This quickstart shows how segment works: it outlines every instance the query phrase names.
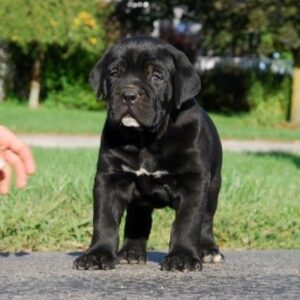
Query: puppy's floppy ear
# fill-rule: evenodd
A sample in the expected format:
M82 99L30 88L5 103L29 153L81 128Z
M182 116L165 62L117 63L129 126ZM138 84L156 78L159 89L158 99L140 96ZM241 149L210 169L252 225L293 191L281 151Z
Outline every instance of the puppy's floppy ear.
M97 100L100 100L103 96L105 97L107 93L106 87L104 83L105 79L105 73L107 68L108 62L108 50L103 56L96 64L91 71L89 77L89 81L92 87L96 93Z
M98 101L102 94L101 89L102 91L101 84L102 86L101 79L101 68L101 61L99 61L93 68L89 76L89 81L96 94L97 99Z
M174 59L175 65L174 93L175 105L178 110L184 102L196 96L200 92L201 86L200 79L198 75L194 69L191 63L188 59L184 53L176 49L175 50L175 55Z

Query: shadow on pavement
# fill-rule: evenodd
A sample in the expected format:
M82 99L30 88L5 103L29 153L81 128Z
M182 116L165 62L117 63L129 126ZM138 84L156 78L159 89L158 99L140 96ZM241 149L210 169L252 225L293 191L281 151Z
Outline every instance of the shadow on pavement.
M168 253L156 251L150 251L152 252L148 252L148 261L150 261L160 263L166 255Z
M157 263L161 262L166 255L166 253L164 252L154 251L151 251L147 252L148 261L157 262ZM83 253L84 252L80 252L76 251L77 252L68 252L67 255L76 257Z
M24 256L29 255L31 254L26 252L20 251L22 252L0 252L0 257L8 257L12 255L13 256L21 257Z
M84 253L82 250L82 252L76 251L74 252L68 252L67 255L72 256L78 256Z

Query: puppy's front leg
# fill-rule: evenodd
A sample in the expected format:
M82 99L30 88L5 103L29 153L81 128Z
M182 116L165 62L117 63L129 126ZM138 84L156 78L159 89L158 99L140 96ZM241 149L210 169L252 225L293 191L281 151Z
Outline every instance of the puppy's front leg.
M172 271L176 270L183 271L200 271L202 268L201 260L199 251L200 239L201 225L207 201L207 188L208 184L205 182L201 182L197 188L190 186L185 186L182 190L181 198L178 205L176 208L176 217L172 227L170 247L169 253L161 264L161 270Z
M125 208L125 204L121 199L121 195L117 194L118 189L114 188L113 184L116 180L113 175L107 175L97 174L95 178L94 189L94 207L93 230L92 242L90 248L82 255L74 261L74 266L78 269L101 269L105 270L114 268L117 262L118 232L119 223Z

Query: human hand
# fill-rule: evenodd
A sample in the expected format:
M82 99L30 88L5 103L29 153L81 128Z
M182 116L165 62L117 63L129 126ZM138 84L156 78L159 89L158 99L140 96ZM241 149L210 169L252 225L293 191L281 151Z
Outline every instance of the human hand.
M9 193L10 187L12 168L15 172L16 176L16 186L21 189L27 185L27 177L35 172L35 162L31 152L29 148L14 135L10 130L3 126L0 126L0 195L4 195Z

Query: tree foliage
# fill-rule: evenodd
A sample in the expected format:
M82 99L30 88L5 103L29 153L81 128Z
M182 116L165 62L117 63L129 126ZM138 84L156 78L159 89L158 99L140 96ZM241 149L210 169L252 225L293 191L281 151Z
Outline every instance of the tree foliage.
M0 0L0 37L18 45L28 50L33 43L42 47L46 48L50 45L56 44L61 46L68 45L82 48L91 52L99 51L104 45L103 40L104 32L103 28L98 21L105 17L106 6L104 2L93 0L84 1L80 0L29 0L25 1L21 0Z
M175 6L184 5L188 8L189 13L187 17L202 24L202 38L200 47L206 48L213 51L217 54L223 55L232 53L232 51L242 55L250 54L267 55L275 51L298 51L300 48L300 6L298 0L206 0L197 1L187 0L182 1L174 0L158 0L148 1L150 6L147 9L141 5L132 6L132 3L143 3L147 1L134 0L123 0L116 6L116 15L130 32L141 31L151 31L152 22L156 19L173 18L173 12L172 11Z
M229 48L237 50L245 54L267 55L275 51L297 51L300 47L300 8L298 0L250 0L246 1L230 0L216 0L208 1L199 1L197 16L198 15L203 24L203 35L207 45L214 49L222 53L226 52Z
M33 58L30 74L31 78L29 100L30 107L34 108L38 107L40 91L40 83L42 76L42 71L44 63L47 58L47 51L54 46L66 49L66 56L71 54L79 49L88 53L99 53L105 48L106 44L104 23L109 11L109 7L105 1L97 0L29 0L25 1L21 0L0 0L0 38L13 45L19 46L29 58Z

